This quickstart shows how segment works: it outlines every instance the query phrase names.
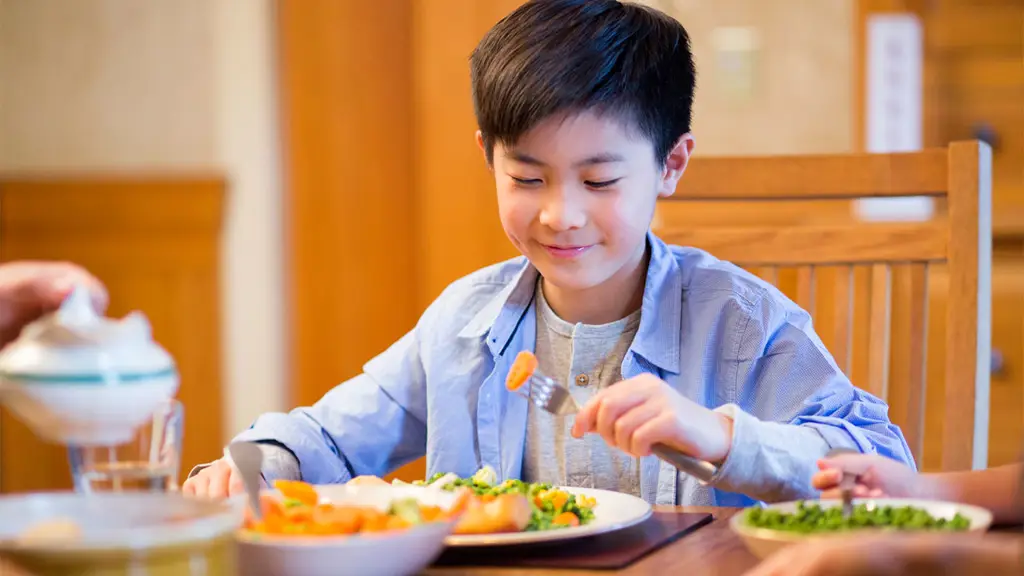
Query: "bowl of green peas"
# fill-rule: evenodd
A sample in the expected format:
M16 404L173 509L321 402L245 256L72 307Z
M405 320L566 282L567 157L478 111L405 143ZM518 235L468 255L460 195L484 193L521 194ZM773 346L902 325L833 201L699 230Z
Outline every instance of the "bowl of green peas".
M992 523L992 513L982 508L954 503L914 499L878 498L854 499L852 514L844 517L841 500L809 500L774 504L763 507L750 507L733 516L730 522L731 529L741 537L750 551L760 558L766 557L781 548L809 538L836 536L867 531L980 533L986 531Z

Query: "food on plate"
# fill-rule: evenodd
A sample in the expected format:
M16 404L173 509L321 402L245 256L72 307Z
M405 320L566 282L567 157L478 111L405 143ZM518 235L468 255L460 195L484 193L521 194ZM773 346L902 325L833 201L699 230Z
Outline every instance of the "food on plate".
M534 373L538 366L538 361L535 355L528 351L524 350L518 354L511 367L506 379L506 386L510 391L514 391L520 388Z
M388 482L376 476L367 476L365 475L354 478L345 484L357 486L372 485L383 485L387 486L390 485Z
M951 519L933 517L926 509L912 506L856 505L848 518L843 517L842 506L823 507L816 503L809 503L800 501L794 514L771 509L751 508L746 512L748 524L754 527L808 534L812 533L833 532L863 529L912 530L964 531L969 529L970 523L969 519L958 513Z
M452 532L456 534L489 534L524 531L529 524L532 514L532 509L527 497L522 494L502 494L487 500L474 494L467 488L462 488L455 507L459 514L459 519Z
M469 478L461 478L453 474L438 473L426 481L418 481L413 484L437 486L449 491L464 490L474 495L483 504L499 501L502 496L515 495L521 497L530 511L528 522L521 524L524 505L505 498L502 503L487 510L500 510L506 520L503 524L494 520L492 525L482 521L480 525L502 526L503 530L493 530L489 532L528 531L547 530L585 525L594 519L595 500L581 495L575 495L545 483L529 483L513 479L498 483L495 471L490 466L486 466ZM460 533L461 519L454 532ZM521 526L518 530L510 530L511 526ZM466 522L474 516L468 514ZM470 505L467 510L475 509Z
M250 514L246 514L243 529L259 534L295 536L321 536L342 535L407 529L427 522L446 521L454 517L454 511L444 511L440 507L423 505L413 498L396 500L384 511L368 506L338 505L320 501L313 486L300 482L278 480L273 485L283 497L268 494L261 494L262 520L257 520Z
M59 518L35 523L17 535L16 542L22 545L35 545L78 542L84 536L81 526L75 521L71 519Z

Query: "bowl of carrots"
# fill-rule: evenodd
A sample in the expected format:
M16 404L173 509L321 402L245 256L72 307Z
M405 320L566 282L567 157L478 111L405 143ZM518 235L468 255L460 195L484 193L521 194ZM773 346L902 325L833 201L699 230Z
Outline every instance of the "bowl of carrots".
M274 483L274 489L261 494L261 518L247 510L243 525L238 534L240 573L270 576L286 575L325 576L398 576L418 574L438 557L443 549L445 539L452 531L460 513L459 495L427 487L378 484L322 487L299 482L279 481Z

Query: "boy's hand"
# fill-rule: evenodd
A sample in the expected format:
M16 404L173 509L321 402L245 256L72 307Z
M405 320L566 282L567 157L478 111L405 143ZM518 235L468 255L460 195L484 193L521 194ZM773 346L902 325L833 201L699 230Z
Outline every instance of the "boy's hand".
M240 472L235 468L227 458L221 458L185 481L182 490L183 494L201 497L218 499L244 493L245 489ZM266 484L261 480L262 487L266 489Z
M922 496L925 489L923 478L911 469L898 461L872 454L845 454L831 458L820 460L817 465L821 471L812 476L812 484L815 489L823 491L822 498L841 498L838 486L844 472L859 475L854 490L854 497L915 497Z
M684 397L662 380L649 373L620 382L599 392L577 413L572 432L573 437L579 438L588 433L598 433L606 442L636 457L649 456L652 445L662 443L692 457L719 464L727 457L732 441L732 420L726 416L712 411Z

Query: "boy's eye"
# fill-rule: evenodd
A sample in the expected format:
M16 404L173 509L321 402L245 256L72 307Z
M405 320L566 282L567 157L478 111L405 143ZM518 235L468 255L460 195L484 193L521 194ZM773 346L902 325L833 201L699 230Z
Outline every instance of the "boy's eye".
M528 179L511 176L509 177L517 184L527 186L535 186L541 183L541 179Z
M621 179L617 178L612 180L600 181L585 181L584 184L590 188L601 189L610 187L618 182Z

